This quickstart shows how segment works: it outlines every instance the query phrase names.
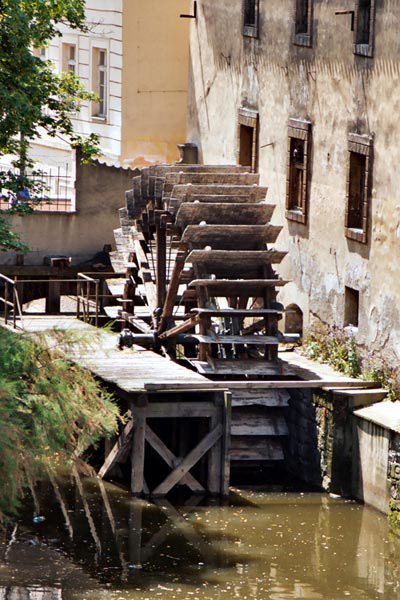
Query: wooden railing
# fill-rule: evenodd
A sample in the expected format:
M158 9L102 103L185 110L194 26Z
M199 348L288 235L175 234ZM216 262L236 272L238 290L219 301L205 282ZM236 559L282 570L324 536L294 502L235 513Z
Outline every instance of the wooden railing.
M5 275L0 273L0 317L7 326L11 320L14 328L17 328L17 321L20 320L22 326L22 321L24 313L20 300L20 296L24 298L24 285L40 285L47 284L46 301L50 298L55 301L59 308L56 313L52 312L50 314L63 314L60 307L61 291L61 284L69 284L76 285L76 314L77 318L81 318L88 323L94 319L96 327L99 325L99 318L100 310L103 304L103 299L110 296L100 293L100 288L101 278L95 278L83 273L78 273L77 279L17 279L13 280ZM4 295L2 295L1 288L4 288Z
M95 317L95 326L98 327L99 317L99 303L100 297L99 293L100 287L100 279L95 279L84 273L78 273L77 288L77 319L81 318L81 306L82 308L82 317L85 322L90 322L91 317L90 308L94 309ZM91 292L93 287L93 293Z
M18 292L15 281L0 273L0 281L4 286L4 296L0 296L0 303L4 305L3 316L5 325L8 325L9 319L10 307L12 311L12 320L13 328L16 329L17 325L17 316L18 314L22 325L22 309L19 298Z

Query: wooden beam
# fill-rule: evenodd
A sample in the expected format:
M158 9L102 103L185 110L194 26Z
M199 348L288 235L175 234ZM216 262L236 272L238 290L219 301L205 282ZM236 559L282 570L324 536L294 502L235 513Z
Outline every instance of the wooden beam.
M143 493L144 489L144 466L145 444L146 420L146 406L142 407L132 406L132 412L136 421L133 433L133 441L131 455L131 464L132 468L131 481L131 493L134 495L139 495Z
M189 225L198 225L203 221L210 225L222 225L226 224L233 225L254 225L254 223L263 224L269 223L275 207L265 203L245 203L235 204L234 209L230 203L211 204L205 203L191 203L187 202L181 204L176 217L176 224L180 227L182 231Z
M146 440L159 455L160 455L170 468L174 469L177 463L177 458L147 424L146 433ZM188 472L182 479L181 482L189 487L194 493L204 493L205 491L204 487Z
M373 382L367 382L359 380L346 381L340 380L322 380L272 381L223 381L219 382L215 381L210 381L207 383L194 383L174 382L156 383L144 382L143 386L145 391L170 391L185 390L190 391L199 390L211 390L222 389L226 390L233 389L316 389L327 387L334 389L341 389L346 388L361 389L380 388L380 384Z
M223 433L223 426L220 424L206 435L203 439L184 459L179 466L174 469L168 476L152 493L153 496L163 496L167 494L207 452L217 441Z
M179 402L168 402L150 402L148 406L147 413L147 418L187 418L210 417L216 413L217 409L213 402L207 401Z
M177 253L177 254L174 266L169 285L167 291L166 298L162 315L160 323L160 330L161 332L165 322L172 316L174 307L175 307L180 281L180 277L185 264L188 253L187 251L181 251Z
M132 417L125 426L115 445L113 446L98 474L99 479L103 479L111 468L120 461L123 456L128 450L131 440L134 425L135 421Z
M159 337L160 340L166 340L177 336L178 335L189 331L201 323L201 317L193 315L191 318L161 334Z
M166 293L166 280L167 256L166 239L167 241L166 232L166 227L159 222L156 227L156 285L157 303L157 307L163 307Z

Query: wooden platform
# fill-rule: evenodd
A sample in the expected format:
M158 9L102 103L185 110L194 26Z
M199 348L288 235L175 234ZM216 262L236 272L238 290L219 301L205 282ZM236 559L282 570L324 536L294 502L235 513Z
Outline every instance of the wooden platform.
M186 383L191 390L195 390L198 383L200 390L213 389L213 384L204 377L181 366L155 353L136 346L131 350L120 351L117 347L117 335L103 331L82 322L73 317L60 317L37 316L24 318L24 330L31 333L50 331L54 329L73 331L87 335L89 343L86 348L81 347L75 353L72 348L65 348L65 355L71 360L88 369L103 380L115 385L122 391L128 393L145 393L147 385L157 386L158 381L162 384L161 389L165 389L165 384L173 388L174 384L179 382L181 391Z
M213 390L213 384L204 377L152 352L137 346L122 351L118 349L118 336L84 323L72 317L26 317L21 324L24 331L33 335L44 334L51 347L55 330L76 333L77 343L58 341L57 347L67 359L88 370L103 381L111 385L114 393L126 402L128 421L122 429L114 446L106 452L104 463L98 475L103 478L119 463L125 463L130 456L131 472L131 491L133 495L164 496L177 485L185 485L194 493L208 493L225 497L229 492L230 466L229 448L230 444L230 395L224 390ZM170 470L167 476L159 474L158 469L145 471L145 456L149 447L166 463ZM153 423L164 423L164 434L174 428L174 438L165 440ZM161 385L159 394L153 386L151 393L147 393L147 385L157 385L158 381ZM194 475L189 471L199 463L201 475ZM187 399L182 391L186 385L191 392ZM174 389L177 382L181 385L175 394ZM186 419L196 426L189 426ZM165 384L170 389L165 392ZM151 489L147 482L151 480Z

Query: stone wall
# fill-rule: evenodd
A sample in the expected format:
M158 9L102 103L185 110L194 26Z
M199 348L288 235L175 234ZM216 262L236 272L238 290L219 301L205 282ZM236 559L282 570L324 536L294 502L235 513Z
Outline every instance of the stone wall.
M304 481L327 491L345 496L351 496L352 490L352 457L353 445L351 399L338 397L334 393L321 390L290 390L291 398L289 403L288 416L289 433L288 464L291 472Z
M118 209L125 205L125 191L131 188L131 180L135 171L118 167L111 167L98 162L88 165L81 165L77 159L76 184L76 211L72 213L62 212L36 212L25 217L13 217L11 226L31 249L25 260L25 265L42 265L45 256L54 255L65 255L72 258L73 265L89 260L107 244L114 244L113 230L120 226ZM0 254L0 265L16 265L16 253L4 252Z
M391 438L389 454L388 473L388 487L390 490L391 499L389 503L389 523L392 531L398 535L400 535L400 434L393 433Z

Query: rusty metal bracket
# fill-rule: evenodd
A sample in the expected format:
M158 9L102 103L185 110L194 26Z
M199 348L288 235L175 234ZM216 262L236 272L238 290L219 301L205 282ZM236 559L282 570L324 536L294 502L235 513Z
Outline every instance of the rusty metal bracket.
M355 27L355 11L353 10L341 10L335 12L335 15L351 15L351 31L353 31L354 33Z
M197 0L194 0L193 13L194 14L182 14L181 13L180 18L187 18L196 19L197 17Z

